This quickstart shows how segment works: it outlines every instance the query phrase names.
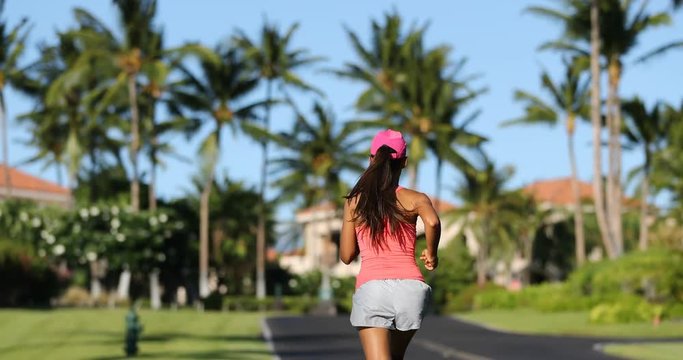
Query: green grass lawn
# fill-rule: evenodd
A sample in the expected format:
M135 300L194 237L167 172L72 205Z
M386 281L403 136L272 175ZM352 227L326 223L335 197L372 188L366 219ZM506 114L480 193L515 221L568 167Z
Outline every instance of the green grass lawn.
M652 343L644 344L622 345L609 345L605 347L604 351L609 354L614 355L628 359L659 360L676 360L681 359L681 354L683 354L683 342L678 343Z
M469 313L456 314L456 317L498 329L512 332L538 334L567 335L606 337L650 338L675 337L683 337L683 323L666 321L655 328L652 324L646 323L614 324L589 324L587 312L544 313L528 309L518 309L516 310L494 310L476 311Z
M125 310L106 310L65 309L48 311L18 310L0 310L0 359L100 359L125 359L124 346ZM199 313L193 310L171 311L143 311L139 315L144 328L139 346L139 358L155 359L273 359L266 344L260 337L261 330L260 325L262 315L255 313L227 313L211 312Z

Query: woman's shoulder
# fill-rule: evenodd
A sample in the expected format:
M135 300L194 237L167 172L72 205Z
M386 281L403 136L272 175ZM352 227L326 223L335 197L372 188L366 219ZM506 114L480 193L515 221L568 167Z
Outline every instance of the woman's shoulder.
M407 210L413 210L420 206L420 204L425 202L425 201L429 202L430 200L426 194L416 190L408 188L401 188L397 195L402 204L403 202Z
M399 192L402 195L408 196L414 198L421 198L428 197L427 195L419 191L412 189L403 187L399 187Z

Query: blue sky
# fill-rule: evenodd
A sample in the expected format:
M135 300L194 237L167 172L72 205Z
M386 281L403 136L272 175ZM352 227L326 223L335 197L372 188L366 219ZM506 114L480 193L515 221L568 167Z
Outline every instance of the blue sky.
M322 102L336 113L339 121L347 121L355 116L352 104L363 87L319 71L324 68L339 68L345 61L357 61L343 29L344 25L356 32L365 41L369 40L370 19L380 19L384 12L395 10L402 15L406 25L429 23L426 39L428 45L447 44L453 48L453 58L467 57L464 73L482 75L475 83L490 90L469 106L470 112L481 108L482 114L471 128L490 138L486 150L499 165L513 165L517 171L509 184L519 186L538 180L567 176L569 172L564 128L528 127L499 128L500 122L519 116L523 108L511 98L517 88L539 93L539 73L545 68L555 77L561 76L560 57L557 53L536 51L539 45L560 35L561 25L522 12L529 5L558 6L559 2L546 0L522 1L483 0L473 1L420 1L354 0L344 1L264 0L242 1L195 0L191 1L159 0L158 21L165 31L167 45L171 47L190 41L198 41L210 47L224 40L238 28L252 36L256 35L265 18L284 28L297 21L301 26L293 40L294 46L308 48L312 54L327 57L327 62L300 74L327 95ZM33 27L30 38L31 46L24 58L25 63L36 58L35 44L40 41L53 41L55 30L63 30L73 24L72 8L76 6L84 7L115 28L117 18L110 1L62 0L58 1L8 0L4 16L12 25L27 15ZM626 59L626 71L623 77L622 96L638 95L650 104L658 100L676 104L683 100L683 50L678 50L644 64L633 65L633 56ZM261 155L257 144L239 135L226 137L218 172L253 185L257 183ZM11 142L10 164L17 164L34 154L34 150L20 144L31 135L14 120L16 115L30 110L32 102L9 89L6 94ZM159 175L159 194L167 199L188 192L191 176L197 171L196 164L186 164L168 158L168 165ZM643 36L634 54L641 54L663 43L683 38L683 11L677 11L671 26L655 29ZM591 179L592 160L589 125L581 122L577 128L576 141L580 177L585 180ZM421 165L418 188L428 193L434 190L434 161L430 160ZM283 108L274 110L272 122L275 130L288 128L293 118L289 110ZM452 190L458 183L458 174L451 168L444 173L445 199L457 203ZM172 142L180 153L191 157L197 152L197 141L187 142L180 136ZM53 169L43 170L41 165L26 165L21 168L31 174L55 181L56 175ZM624 153L624 171L638 165L642 158L636 154ZM314 96L299 95L295 98L301 109L311 109ZM650 10L669 9L669 0L650 1ZM291 212L280 210L279 218L287 218Z

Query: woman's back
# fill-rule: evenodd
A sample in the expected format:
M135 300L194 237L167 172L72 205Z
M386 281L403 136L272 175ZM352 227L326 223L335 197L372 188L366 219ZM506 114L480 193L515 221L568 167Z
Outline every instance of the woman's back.
M399 207L405 210L410 223L401 223L399 227L392 232L387 223L385 227L382 241L374 243L368 228L356 223L356 234L361 260L361 268L356 281L356 289L369 280L388 279L405 279L424 280L415 260L416 221L417 215L414 205L414 199L416 192L399 186L396 190L396 202Z

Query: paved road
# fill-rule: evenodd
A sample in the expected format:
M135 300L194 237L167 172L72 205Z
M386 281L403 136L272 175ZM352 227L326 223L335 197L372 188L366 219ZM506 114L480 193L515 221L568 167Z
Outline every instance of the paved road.
M609 339L520 335L510 334L489 330L478 326L447 317L430 316L424 320L422 328L413 339L406 355L406 359L452 359L475 360L498 359L518 359L531 360L535 359L570 360L615 359L594 349L596 344L607 342L627 342ZM282 360L339 359L362 359L363 357L356 331L351 326L347 316L333 317L277 317L269 318L264 321L264 336L271 340L274 353Z

